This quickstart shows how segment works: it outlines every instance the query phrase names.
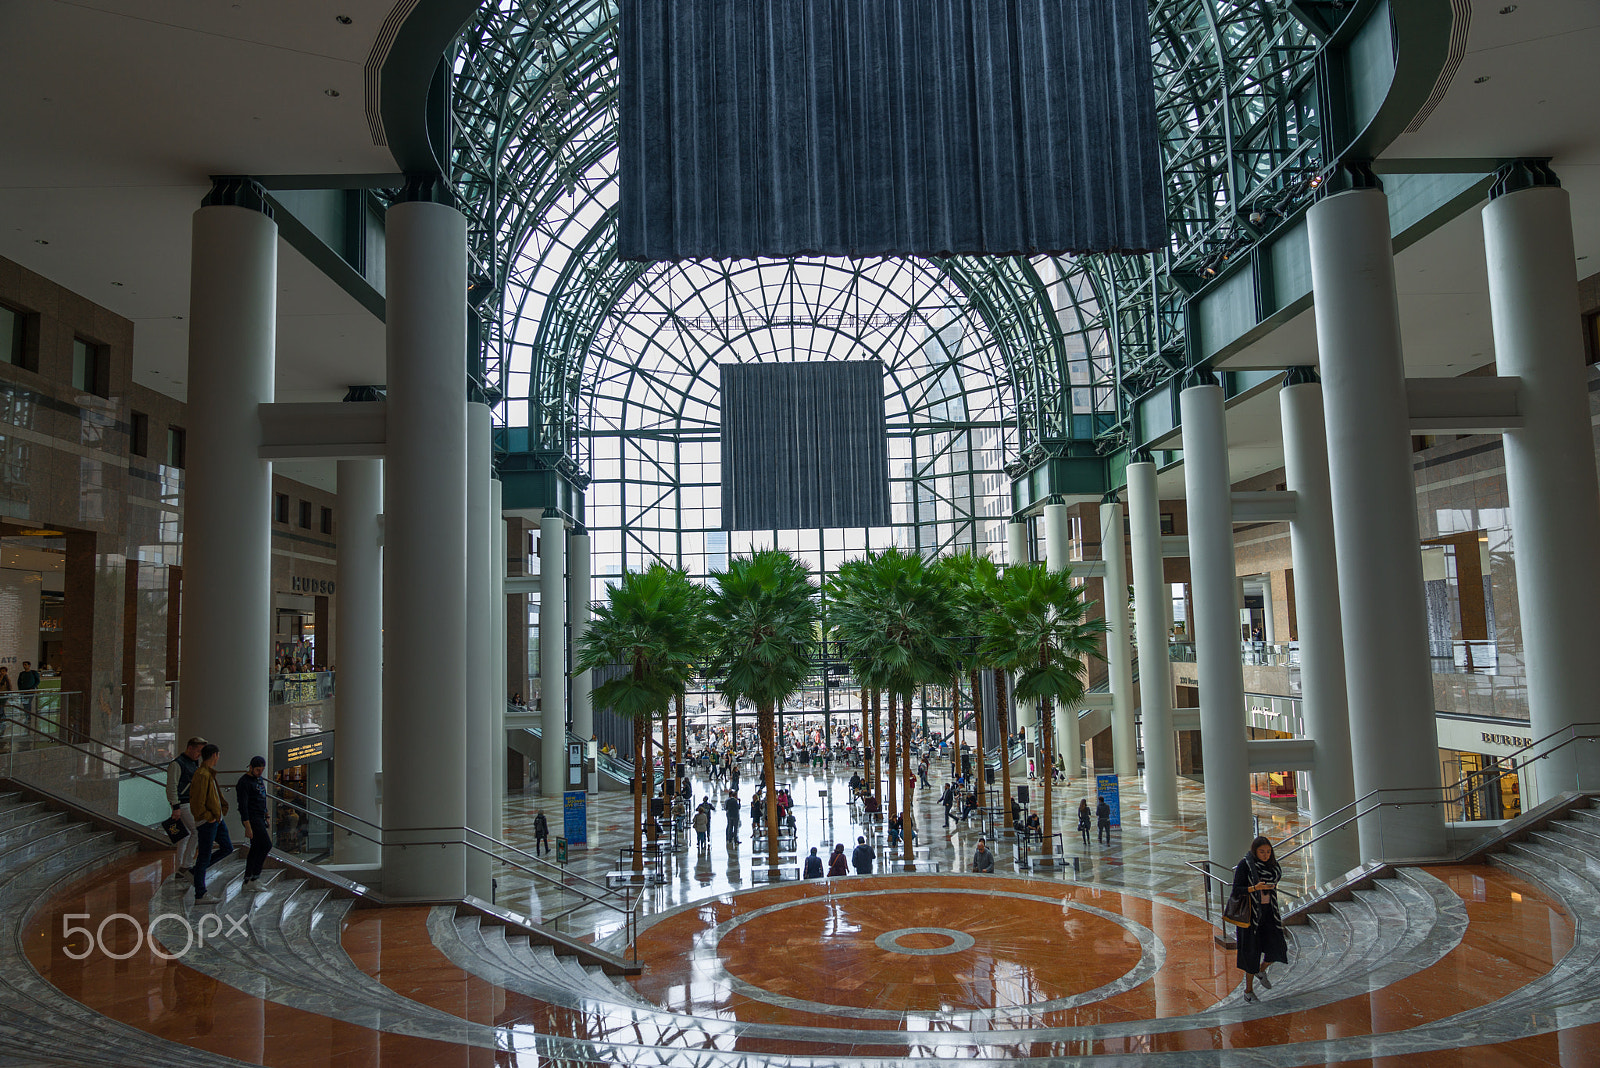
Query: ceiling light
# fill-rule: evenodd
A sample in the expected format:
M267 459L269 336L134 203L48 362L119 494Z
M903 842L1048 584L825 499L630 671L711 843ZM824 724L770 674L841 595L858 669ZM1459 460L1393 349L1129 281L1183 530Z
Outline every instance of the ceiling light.
M117 281L112 281L110 284L115 287L123 287L124 283Z
M49 245L49 241L45 239L35 239L35 243L39 245Z
M323 91L325 95L331 98L336 98L341 95L339 91L335 89L330 88Z
M1499 14L1506 15L1513 13L1518 9L1518 4L1513 3L1505 6L1499 10Z
M347 26L352 24L353 20L349 15L336 15L336 21L343 25Z
M1483 84L1490 80L1491 76L1485 75L1474 78L1474 84Z

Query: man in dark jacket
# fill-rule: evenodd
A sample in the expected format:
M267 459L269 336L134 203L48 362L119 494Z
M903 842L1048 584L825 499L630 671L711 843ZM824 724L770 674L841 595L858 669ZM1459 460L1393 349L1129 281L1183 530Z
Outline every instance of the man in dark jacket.
M824 873L823 864L816 847L811 847L809 855L804 862L803 878L807 879L822 878Z
M739 835L741 812L741 805L736 792L730 788L724 807L727 819L726 828L726 841L731 844L738 844L740 840Z
M1102 842L1107 845L1111 844L1111 809L1109 804L1102 795L1098 802L1096 810L1097 822L1097 843Z
M536 811L534 822L535 844L535 855L550 853L548 820L542 810Z
M951 808L955 800L955 792L953 784L947 783L939 799L944 811L944 827L948 829L951 817Z
M972 869L974 873L994 873L994 856L987 848L985 839L980 837L977 842Z
M876 854L870 845L866 843L864 836L858 836L858 844L852 852L852 863L858 875L872 875L872 867Z
M273 846L268 829L268 805L264 777L266 759L259 755L252 758L247 771L236 783L239 817L244 827L245 834L250 844L242 889L247 892L259 890L259 879L266 858Z

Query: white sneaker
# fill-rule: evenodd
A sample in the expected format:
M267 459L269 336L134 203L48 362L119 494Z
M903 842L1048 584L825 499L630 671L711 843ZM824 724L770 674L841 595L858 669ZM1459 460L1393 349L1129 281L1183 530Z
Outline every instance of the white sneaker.
M196 896L194 903L197 905L209 905L219 903L221 899L209 890L206 892Z

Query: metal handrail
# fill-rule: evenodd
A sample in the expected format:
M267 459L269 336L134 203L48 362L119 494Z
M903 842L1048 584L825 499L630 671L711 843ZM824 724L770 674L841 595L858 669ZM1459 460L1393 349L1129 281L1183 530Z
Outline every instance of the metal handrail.
M158 782L136 769L124 767L98 753L92 752L79 742L40 730L22 718L16 717L9 713L0 715L0 722L10 723L28 732L49 739L55 744L64 745L130 775L134 775L152 782ZM159 783L165 790L165 769L117 747L91 739L94 743L129 757L139 763L161 775Z

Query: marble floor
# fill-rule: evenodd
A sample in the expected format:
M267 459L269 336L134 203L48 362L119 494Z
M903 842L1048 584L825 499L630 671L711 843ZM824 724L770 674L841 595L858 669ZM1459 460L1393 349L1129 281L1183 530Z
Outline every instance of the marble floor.
M636 946L623 946L617 916L590 906L565 917L568 931L614 951L635 951L646 970L635 979L610 978L539 953L503 930L426 907L355 909L287 877L254 896L239 892L237 861L219 870L214 945L187 955L142 939L134 922L110 922L91 949L65 932L112 917L184 916L198 927L207 911L187 905L166 856L124 857L49 894L17 922L18 948L60 1003L2 1004L12 1028L45 1011L101 1022L109 1038L137 1050L141 1036L192 1064L345 1065L825 1065L949 1062L1134 1065L1600 1065L1600 992L1587 993L1600 961L1594 896L1578 899L1585 858L1560 877L1536 880L1509 864L1412 868L1308 926L1294 928L1290 957L1258 1004L1245 1004L1232 953L1217 946L1203 913L1199 878L1182 862L1200 855L1204 799L1197 784L1184 784L1181 820L1163 825L1142 819L1139 790L1123 784L1124 824L1107 847L1068 839L1068 867L1051 875L1020 868L1016 846L1002 843L994 876L969 873L975 828L944 827L935 783L916 793L919 872L765 884L766 857L725 839L720 813L705 851L689 843L641 903L646 915ZM801 851L865 834L843 801L844 776L800 772L793 777ZM571 871L602 879L630 839L631 798L608 793L589 807L589 847L570 852ZM566 910L569 896L501 874L500 903L536 915ZM529 845L537 797L506 801L508 838ZM1259 803L1263 831L1276 838L1297 826L1292 812ZM1084 793L1079 783L1057 791L1059 821Z

